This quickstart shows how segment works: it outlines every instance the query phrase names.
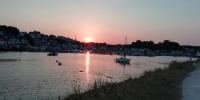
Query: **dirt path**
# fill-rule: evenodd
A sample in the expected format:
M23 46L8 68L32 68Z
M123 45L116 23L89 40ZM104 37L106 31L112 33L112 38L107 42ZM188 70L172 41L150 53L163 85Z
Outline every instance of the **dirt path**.
M189 75L183 82L183 87L182 85L183 89L183 99L181 100L200 100L200 68L191 73ZM200 67L200 64L196 65L199 67Z

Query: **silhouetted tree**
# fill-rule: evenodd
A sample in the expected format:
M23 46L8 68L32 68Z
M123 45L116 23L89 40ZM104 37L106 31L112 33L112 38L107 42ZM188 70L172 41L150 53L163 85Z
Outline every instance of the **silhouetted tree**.
M19 33L19 29L17 29L17 28L12 26L0 25L0 31L4 33L4 35L10 37L14 37L18 35Z
M163 43L161 42L158 43L157 49L166 50L168 51L173 50L180 50L181 48L179 44L178 43L167 40L164 40Z

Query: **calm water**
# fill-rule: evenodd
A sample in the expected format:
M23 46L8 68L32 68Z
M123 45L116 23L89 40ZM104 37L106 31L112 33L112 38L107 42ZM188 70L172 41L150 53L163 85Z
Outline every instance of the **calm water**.
M20 99L24 100L27 99L31 100L32 99L46 99L44 98L54 99L60 96L64 96L72 92L72 82L76 80L83 90L87 88L88 84L92 82L96 79L103 79L109 81L121 81L126 79L130 77L135 77L140 76L143 72L148 70L152 70L156 68L163 68L167 66L173 60L183 61L188 60L188 58L180 57L131 57L131 65L126 66L120 65L114 62L114 59L119 56L113 55L102 55L85 53L85 54L64 53L57 55L59 56L51 57L47 56L47 53L31 53L23 52L25 53L11 52L6 53L0 53L0 59L15 59L16 61L11 60L5 61L0 60L0 100L4 100ZM62 62L62 66L57 66L56 60Z

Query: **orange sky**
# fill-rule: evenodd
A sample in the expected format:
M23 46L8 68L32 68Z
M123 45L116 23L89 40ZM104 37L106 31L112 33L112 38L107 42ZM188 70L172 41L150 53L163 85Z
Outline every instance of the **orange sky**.
M199 7L200 1L196 0L184 0L180 2L179 0L161 0L157 1L139 0L58 0L0 0L0 20L1 24L15 26L19 28L24 31L31 31L36 30L46 34L60 35L72 38L77 34L77 39L81 41L85 41L87 37L91 37L94 42L105 42L115 44L120 43L124 43L124 37L127 36L129 43L136 40L152 40L157 42L162 41L167 39L169 40L176 41L182 44L200 45L200 27L199 29L200 23L200 11L199 13L200 5Z

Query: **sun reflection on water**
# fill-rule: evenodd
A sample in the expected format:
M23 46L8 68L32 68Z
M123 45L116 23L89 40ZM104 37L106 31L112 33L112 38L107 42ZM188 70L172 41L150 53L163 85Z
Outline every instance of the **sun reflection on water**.
M90 77L89 79L89 77L90 63L90 53L88 51L86 54L86 59L85 63L86 69L86 79L89 84Z

